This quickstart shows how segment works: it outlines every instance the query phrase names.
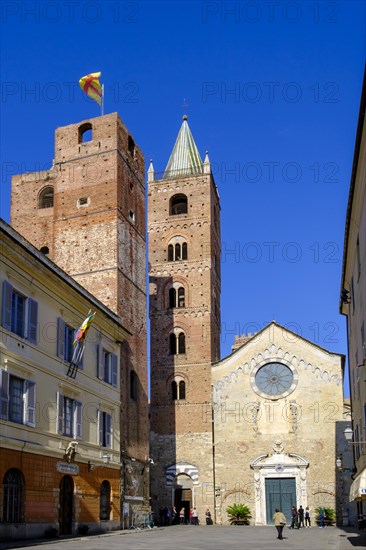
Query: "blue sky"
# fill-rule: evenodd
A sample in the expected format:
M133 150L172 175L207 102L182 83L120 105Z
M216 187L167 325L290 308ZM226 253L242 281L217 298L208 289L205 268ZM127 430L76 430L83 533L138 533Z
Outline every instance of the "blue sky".
M48 168L52 164L55 128L99 115L98 106L83 96L77 85L80 76L100 70L105 88L105 113L117 111L144 152L147 165L151 157L156 171L164 170L185 113L188 121L202 157L208 148L221 200L222 252L222 356L229 354L234 334L257 331L273 319L332 352L347 353L345 320L338 312L346 209L365 56L365 3L361 1L334 2L268 1L221 2L211 1L170 2L138 1L12 2L4 0L1 5L1 130L2 168L0 216L9 221L11 174Z

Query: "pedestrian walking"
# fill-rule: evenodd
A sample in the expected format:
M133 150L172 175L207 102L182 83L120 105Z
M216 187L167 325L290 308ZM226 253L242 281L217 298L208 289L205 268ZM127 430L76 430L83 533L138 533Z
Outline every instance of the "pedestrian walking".
M321 528L325 528L325 513L323 509L321 509L319 516L320 523L319 527Z
M194 508L192 512L192 521L193 525L198 525L199 523L199 515L197 510L194 506Z
M213 521L212 523L211 513L209 509L207 509L205 515L206 521L206 525L212 525Z
M184 507L182 507L179 514L180 518L180 523L182 526L185 522L185 511Z
M277 531L277 537L279 540L283 540L283 536L282 535L283 529L286 524L286 518L282 512L277 508L276 508L273 516L273 520Z

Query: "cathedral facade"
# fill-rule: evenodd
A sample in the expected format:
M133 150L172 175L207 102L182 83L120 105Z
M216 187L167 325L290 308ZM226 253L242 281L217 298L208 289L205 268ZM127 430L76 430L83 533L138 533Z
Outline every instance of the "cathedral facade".
M224 524L227 520L226 507L236 502L243 502L251 508L254 524L271 524L274 510L278 506L290 519L292 506L309 506L314 515L317 507L337 509L337 461L336 436L337 426L343 419L343 357L327 351L295 334L273 321L260 332L248 338L230 355L212 366L214 435L213 445L214 449L216 496L215 508L217 521Z

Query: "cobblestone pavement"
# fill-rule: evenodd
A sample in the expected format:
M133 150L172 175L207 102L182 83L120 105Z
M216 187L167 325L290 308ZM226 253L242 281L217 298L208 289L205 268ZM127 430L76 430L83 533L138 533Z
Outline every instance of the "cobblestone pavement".
M351 528L340 529L333 527L322 529L315 527L311 529L290 530L285 528L283 541L276 539L276 531L274 527L238 526L174 526L166 528L155 528L151 530L135 531L117 531L104 535L57 539L50 541L43 540L31 541L21 541L10 543L0 543L0 550L15 548L22 548L44 550L187 550L228 550L232 549L265 550L275 550L280 547L289 550L348 550L353 548L366 549L366 533L361 534Z

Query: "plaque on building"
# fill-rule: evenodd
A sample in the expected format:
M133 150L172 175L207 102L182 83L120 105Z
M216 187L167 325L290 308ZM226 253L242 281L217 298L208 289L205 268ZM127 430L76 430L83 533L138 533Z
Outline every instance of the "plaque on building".
M73 475L79 475L79 466L75 464L71 464L66 462L57 462L56 467L57 471L61 473Z

